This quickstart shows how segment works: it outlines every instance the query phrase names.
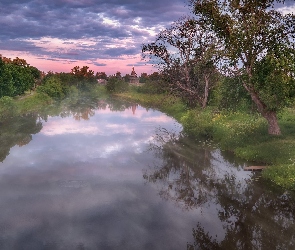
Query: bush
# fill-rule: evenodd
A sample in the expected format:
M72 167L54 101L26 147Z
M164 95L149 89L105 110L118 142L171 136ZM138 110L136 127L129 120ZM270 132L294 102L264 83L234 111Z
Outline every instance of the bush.
M53 77L46 78L46 79L42 85L37 88L37 93L44 93L51 97L55 99L61 99L65 97L68 93L69 91L69 87L66 85L62 84L62 83L58 77L52 76Z
M213 127L212 118L212 114L210 110L206 110L201 111L196 109L188 111L187 111L185 115L181 118L181 124L182 122L184 128L184 132L185 132L196 137L211 137L212 135Z
M52 98L50 97L45 93L35 93L35 94L21 100L17 103L19 112L20 114L29 112L38 111L52 103Z
M227 77L223 77L217 85L213 92L210 102L212 104L216 105L220 109L233 110L231 111L242 110L247 110L251 109L252 105L252 102L250 96L239 81L239 78Z
M138 86L137 90L139 93L152 94L160 94L164 93L168 91L167 86L163 81L159 80L147 80L146 82L139 87Z
M106 90L111 93L118 93L127 91L129 87L129 84L123 80L120 79L116 77L110 77L106 85Z

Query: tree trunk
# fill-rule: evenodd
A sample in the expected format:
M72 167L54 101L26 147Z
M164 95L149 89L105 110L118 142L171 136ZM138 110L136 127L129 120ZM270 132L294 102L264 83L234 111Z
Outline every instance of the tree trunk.
M267 120L268 124L268 133L271 135L281 135L281 132L280 127L279 127L277 118L276 113L275 111L269 111L262 114L265 119Z
M204 95L203 101L202 104L202 108L205 108L207 104L208 100L209 90L209 76L205 75L204 78L205 82Z
M278 123L276 112L277 111L268 111L267 108L266 104L264 104L257 94L254 89L248 86L246 85L248 84L243 83L243 85L247 91L248 91L251 96L251 98L256 105L258 110L265 119L267 120L268 124L268 134L273 135L281 135L281 131L279 126Z

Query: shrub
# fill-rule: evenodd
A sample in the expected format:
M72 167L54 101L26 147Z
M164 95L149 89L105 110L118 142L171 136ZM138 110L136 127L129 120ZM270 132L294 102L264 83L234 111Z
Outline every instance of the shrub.
M212 135L213 127L212 118L212 114L210 110L206 110L201 111L196 109L188 111L187 111L185 115L181 117L181 124L182 122L184 128L184 132L185 132L196 137L209 137Z
M46 93L42 93L42 92L40 93L36 93L33 95L29 96L26 98L21 100L17 103L18 105L18 109L21 114L24 113L41 110L43 108L48 106L48 104L51 104L53 100Z
M160 94L164 93L168 91L167 86L163 81L159 80L147 80L146 82L139 87L138 86L137 90L139 93L152 94Z
M247 92L244 88L239 82L239 78L229 77L223 77L219 82L214 90L211 98L210 103L216 105L220 109L233 110L231 111L242 110L248 110L252 107L252 102L250 97Z
M53 98L58 99L64 98L68 93L69 92L69 88L67 85L63 85L59 78L57 77L51 76L53 77L46 78L43 85L39 86L36 91L38 92L36 93L44 93Z
M118 93L127 91L129 87L129 84L123 80L120 79L116 77L110 77L106 85L106 90L111 93Z

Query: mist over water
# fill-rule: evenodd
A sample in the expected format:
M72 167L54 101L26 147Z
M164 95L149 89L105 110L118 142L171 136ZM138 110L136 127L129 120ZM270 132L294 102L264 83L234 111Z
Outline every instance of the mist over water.
M182 127L173 119L158 111L142 107L135 104L111 100L92 103L84 102L72 108L48 114L32 114L20 117L9 118L0 124L0 161L0 249L294 249L294 199L291 194L275 190L263 183L258 174L242 171L245 163L211 145L207 142L192 140L181 133Z

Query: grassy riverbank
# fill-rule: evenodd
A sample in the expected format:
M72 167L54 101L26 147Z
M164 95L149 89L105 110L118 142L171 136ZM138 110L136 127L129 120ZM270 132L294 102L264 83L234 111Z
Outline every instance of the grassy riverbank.
M4 119L8 117L13 117L13 116L36 112L42 113L43 110L49 109L53 107L57 103L61 106L75 104L79 99L86 98L103 98L108 96L104 87L103 86L94 85L90 89L86 90L79 90L73 86L70 91L66 97L62 99L55 99L51 97L46 94L33 91L29 91L24 94L20 96L14 97L4 97L0 98L0 119Z
M117 95L122 98L138 102L143 105L156 108L176 118L183 126L185 131L189 136L205 138L209 138L222 149L234 152L236 156L258 165L265 165L270 167L263 171L262 176L279 186L286 189L295 190L295 132L294 128L295 120L295 108L285 108L279 115L279 122L282 132L282 136L269 136L267 130L267 124L264 118L257 114L251 114L240 111L232 112L226 111L222 111L209 107L204 110L199 108L191 109L187 108L178 98L161 95L155 95L143 94L132 91Z

